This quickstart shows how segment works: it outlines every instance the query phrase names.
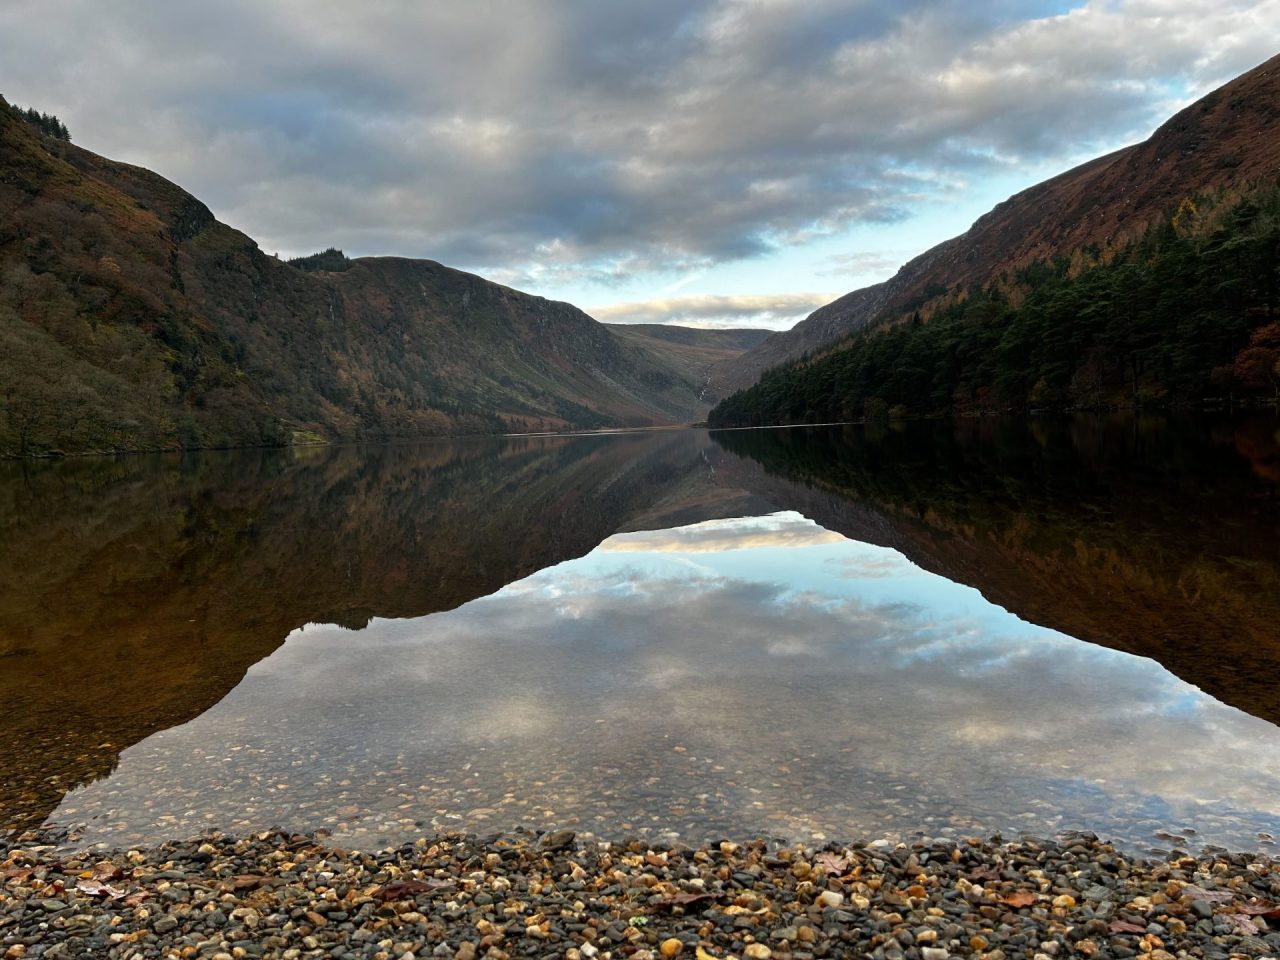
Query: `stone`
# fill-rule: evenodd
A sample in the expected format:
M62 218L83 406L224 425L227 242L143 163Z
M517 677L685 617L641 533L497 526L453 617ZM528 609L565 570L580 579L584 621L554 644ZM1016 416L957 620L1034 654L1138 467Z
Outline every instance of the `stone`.
M178 928L179 924L178 919L171 915L163 915L155 921L152 928L158 935L163 935L169 933Z
M659 948L661 955L666 958L672 958L677 956L683 951L684 945L681 940L672 937L662 941Z

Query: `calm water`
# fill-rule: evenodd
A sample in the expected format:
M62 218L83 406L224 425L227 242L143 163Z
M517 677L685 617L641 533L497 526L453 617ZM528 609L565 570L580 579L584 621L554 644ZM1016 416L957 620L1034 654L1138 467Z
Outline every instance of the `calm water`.
M220 828L330 829L339 841L371 846L434 830L572 826L581 833L691 840L760 834L807 839L1092 829L1139 847L1267 845L1280 824L1280 584L1280 426L1273 417L1214 421L1070 420L526 439L8 467L0 477L0 517L8 545L0 566L0 694L7 716L0 739L5 825L56 824L82 842L132 843Z

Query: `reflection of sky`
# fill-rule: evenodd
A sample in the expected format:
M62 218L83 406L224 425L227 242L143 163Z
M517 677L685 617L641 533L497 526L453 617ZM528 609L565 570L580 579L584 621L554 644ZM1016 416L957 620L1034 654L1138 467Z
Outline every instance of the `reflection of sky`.
M991 829L1015 827L1044 831L1065 822L1113 833L1155 811L1199 827L1202 840L1238 838L1274 825L1280 810L1280 730L1217 702L1147 660L1093 646L1024 622L983 600L977 591L927 573L891 550L845 540L792 513L612 537L584 558L562 563L451 612L405 621L376 620L363 632L314 625L296 634L211 712L127 751L115 776L67 797L68 817L109 811L128 820L199 815L220 824L266 783L292 773L288 801L258 797L253 815L300 828L340 803L371 803L391 789L415 817L510 803L548 781L558 785L543 803L587 816L596 804L623 819L644 808L697 826L728 823L745 833L812 822L842 834L934 814ZM476 765L463 796L448 775L463 759ZM687 812L689 791L707 799L707 813ZM1214 820L1235 810L1244 824L1233 832ZM155 794L149 784L181 780L172 797Z

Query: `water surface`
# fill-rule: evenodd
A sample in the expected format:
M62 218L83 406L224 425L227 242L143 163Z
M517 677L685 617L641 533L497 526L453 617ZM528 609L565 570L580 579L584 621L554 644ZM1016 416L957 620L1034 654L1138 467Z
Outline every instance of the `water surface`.
M10 690L42 723L14 724L0 757L14 775L4 800L19 824L37 817L74 829L81 842L131 843L211 829L323 828L360 845L397 841L425 830L571 826L585 833L693 840L754 834L817 839L889 834L1051 833L1064 828L1090 828L1136 845L1257 845L1280 824L1280 737L1268 669L1277 657L1274 421L1181 425L1102 421L1039 425L927 425L879 433L861 428L506 441L215 457L107 468L65 464L9 485L11 528L32 557L2 607Z

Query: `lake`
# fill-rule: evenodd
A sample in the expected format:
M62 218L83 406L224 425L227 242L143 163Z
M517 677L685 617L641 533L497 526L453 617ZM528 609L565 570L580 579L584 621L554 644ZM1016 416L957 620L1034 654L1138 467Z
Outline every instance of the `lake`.
M337 842L366 848L438 831L572 828L584 835L689 842L760 835L806 840L1095 831L1137 849L1269 848L1280 827L1280 429L1274 415L1210 418L1110 417L1003 419L706 433L698 430L0 464L0 784L0 826L12 832L45 824L76 843L134 844L216 830L328 830Z

